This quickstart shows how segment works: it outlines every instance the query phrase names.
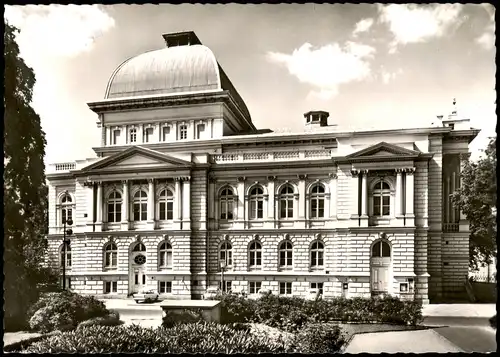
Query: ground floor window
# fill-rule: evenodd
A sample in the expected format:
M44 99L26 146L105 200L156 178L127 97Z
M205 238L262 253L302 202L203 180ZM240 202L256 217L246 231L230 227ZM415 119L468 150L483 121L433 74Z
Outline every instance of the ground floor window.
M170 281L159 281L158 284L158 292L161 294L172 293L172 282Z
M250 294L254 294L258 293L258 292L261 288L261 282L258 282L253 281L249 282L249 292Z
M230 281L224 281L224 283L222 287L222 282L219 281L219 289L223 291L224 292L229 292L231 290L232 282Z
M310 288L313 289L318 289L319 293L322 294L323 294L323 282L316 283L318 282L314 282L310 283Z
M280 282L279 289L279 294L282 295L291 295L292 293L292 282Z
M71 278L69 277L67 277L65 278L66 282L66 289L71 289ZM63 278L60 279L60 283L61 289L64 285L63 282Z
M104 282L104 293L116 293L117 291L117 281L108 281Z

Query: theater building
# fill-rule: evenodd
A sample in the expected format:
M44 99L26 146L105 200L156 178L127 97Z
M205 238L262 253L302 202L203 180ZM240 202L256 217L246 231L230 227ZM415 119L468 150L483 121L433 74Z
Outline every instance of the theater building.
M199 298L208 286L218 285L225 289L243 289L252 294L262 287L281 295L304 295L309 288L320 288L325 296L368 296L387 293L406 299L446 299L462 292L468 273L469 225L460 211L451 205L449 196L460 184L460 169L469 152L469 144L479 133L455 112L443 120L441 116L429 127L391 130L341 131L325 111L299 112L294 120L303 120L304 130L300 133L279 133L257 129L252 122L249 110L210 49L203 45L193 32L163 35L167 46L126 60L111 75L103 100L87 104L97 114L102 144L94 149L97 158L50 165L47 175L49 190L49 262L58 267L66 266L67 285L76 292L104 296L127 296L143 288L157 289L163 297L174 299ZM63 249L63 218L71 218L73 234L67 249Z

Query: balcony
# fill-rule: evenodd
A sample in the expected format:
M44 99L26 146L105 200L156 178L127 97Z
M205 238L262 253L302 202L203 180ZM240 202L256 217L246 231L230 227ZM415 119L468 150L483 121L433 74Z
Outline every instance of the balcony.
M47 165L47 174L51 174L68 173L73 170L78 170L83 168L98 160L103 159L101 158L91 158L93 159L80 160L69 162L56 163Z
M443 223L443 232L448 233L452 233L459 232L459 223Z
M331 150L305 150L303 151L285 151L265 152L243 153L231 153L212 155L211 158L213 163L220 164L226 164L242 162L266 162L285 161L308 160L322 160L331 158Z

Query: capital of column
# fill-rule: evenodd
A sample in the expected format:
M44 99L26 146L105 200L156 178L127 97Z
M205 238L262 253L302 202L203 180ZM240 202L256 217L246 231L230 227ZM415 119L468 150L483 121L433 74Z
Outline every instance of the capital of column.
M86 181L83 183L84 187L92 187L94 186L94 182L92 181Z
M352 172L351 173L352 177L358 177L361 172L362 171L354 169L350 171Z
M400 175L405 171L401 168L396 168L395 171L397 175Z
M329 173L328 175L330 179L337 179L338 177L339 176L335 173Z
M275 181L277 180L277 176L273 175L274 176L267 176L267 180L270 181Z
M246 177L244 176L239 176L238 178L237 176L237 180L238 182L242 182L246 181Z
M404 170L407 176L408 175L413 175L415 173L416 169L417 168L412 167L414 168L405 168Z
M217 178L215 176L211 175L209 175L208 179L210 183L215 183L217 182Z
M297 177L299 180L303 180L307 179L308 175L306 174L298 174Z
M147 180L148 184L153 184L155 181L155 179L153 178L148 178Z
M124 184L128 184L129 182L129 180L121 180L121 183Z

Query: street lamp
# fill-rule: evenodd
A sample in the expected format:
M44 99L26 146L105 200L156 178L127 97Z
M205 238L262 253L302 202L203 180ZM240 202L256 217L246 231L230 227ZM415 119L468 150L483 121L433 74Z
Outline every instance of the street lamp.
M221 289L224 293L224 271L226 266L225 261L221 261L220 263L221 273Z
M69 238L73 233L72 229L70 228L66 229L66 225L67 225L71 226L73 223L72 219L63 219L63 290L66 290L66 262L67 264L66 248L70 243L70 238Z

